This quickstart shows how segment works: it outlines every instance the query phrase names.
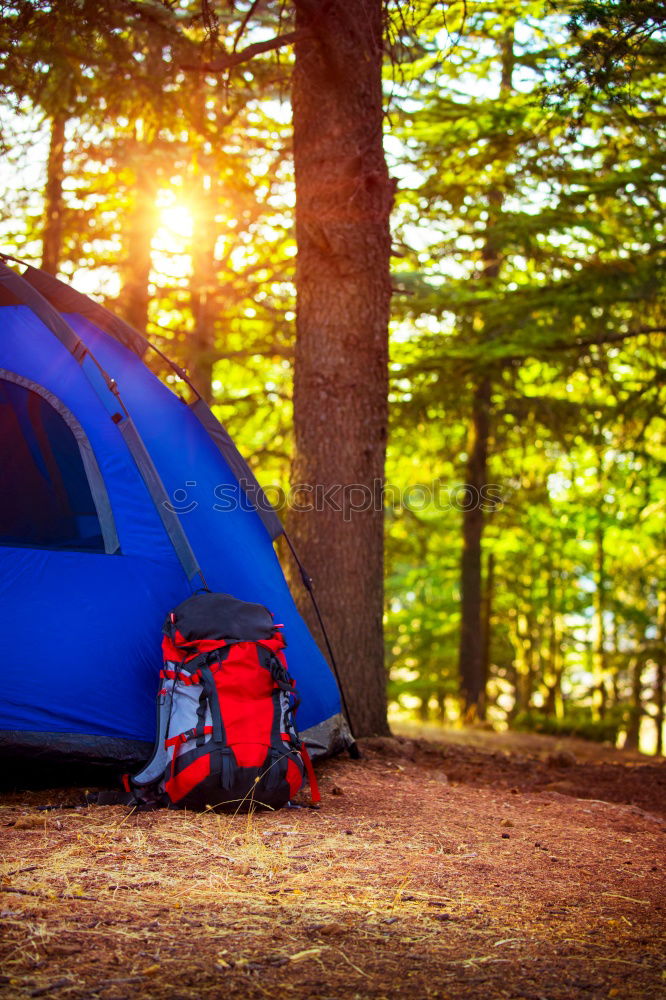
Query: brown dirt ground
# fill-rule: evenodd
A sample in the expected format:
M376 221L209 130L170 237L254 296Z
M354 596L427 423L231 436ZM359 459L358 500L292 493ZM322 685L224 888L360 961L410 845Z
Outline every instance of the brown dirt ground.
M241 816L173 812L131 813L127 808L84 805L81 790L40 791L0 797L0 998L30 997L180 1000L223 997L376 1000L383 998L521 998L537 1000L662 998L666 996L664 858L666 823L666 764L597 748L587 757L576 743L558 744L543 737L501 739L478 733L441 742L405 739L365 741L363 761L341 758L320 765L323 806Z

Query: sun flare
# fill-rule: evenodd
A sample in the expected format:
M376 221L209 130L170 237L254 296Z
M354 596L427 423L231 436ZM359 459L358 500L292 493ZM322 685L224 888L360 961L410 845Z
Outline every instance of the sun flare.
M160 228L166 235L180 239L191 239L193 232L194 221L192 210L186 205L177 203L160 208L159 213Z

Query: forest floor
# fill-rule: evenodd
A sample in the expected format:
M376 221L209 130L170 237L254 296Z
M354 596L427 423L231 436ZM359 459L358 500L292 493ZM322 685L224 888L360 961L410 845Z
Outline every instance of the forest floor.
M433 740L399 738L364 741L361 762L342 757L319 765L323 806L236 817L168 811L136 813L125 807L86 805L82 791L71 788L0 796L0 997L186 1000L221 997L335 1000L457 998L547 1000L666 997L666 858L666 763L567 740L474 732Z

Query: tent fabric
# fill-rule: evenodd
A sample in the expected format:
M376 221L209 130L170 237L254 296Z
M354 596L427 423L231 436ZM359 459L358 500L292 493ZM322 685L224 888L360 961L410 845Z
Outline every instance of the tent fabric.
M277 539L283 532L283 527L274 509L254 475L236 447L232 439L224 427L215 417L204 399L200 398L190 405L193 412L218 448L238 482L243 485L246 496L253 495L252 502L272 540Z
M208 588L267 606L284 626L289 664L303 698L298 726L328 751L349 741L335 678L296 608L272 545L273 534L239 482L245 460L225 460L225 451L207 429L213 413L203 419L149 372L142 359L142 336L116 335L126 325L92 318L111 315L49 276L44 276L44 289L62 288L61 303L77 311L57 313L52 290L49 304L32 284L0 265L0 369L9 374L0 408L13 409L14 430L19 425L17 389L36 394L48 461L29 439L34 423L24 421L25 434L11 437L18 447L3 445L3 483L25 466L43 491L58 476L61 497L69 497L72 517L79 516L79 538L42 540L4 532L11 505L0 487L0 605L4 613L0 649L9 679L0 695L0 751L63 752L94 759L128 761L149 748L155 733L154 703L160 664L161 628L167 613L201 586L199 571ZM108 544L108 527L112 524L118 545Z
M77 355L82 347L79 341L57 311L42 296L37 293L18 275L9 268L4 263L0 269L0 286L5 293L15 297L20 302L29 305L34 314L39 317L42 322L63 344L72 354Z
M142 359L151 346L148 340L124 321L81 293L59 281L52 276L33 267L28 267L21 277L56 309L62 313L77 313L92 320L99 328L104 330L135 353Z
M239 483L247 484L246 492L251 492L256 499L254 506L272 538L277 538L283 531L280 521L250 468L240 454L229 434L216 418L185 372L170 360L144 337L122 320L97 303L49 275L29 266L21 277L53 306L64 313L74 314L87 320L125 346L142 359L151 348L163 358L176 374L188 384L198 398L190 406L218 447Z

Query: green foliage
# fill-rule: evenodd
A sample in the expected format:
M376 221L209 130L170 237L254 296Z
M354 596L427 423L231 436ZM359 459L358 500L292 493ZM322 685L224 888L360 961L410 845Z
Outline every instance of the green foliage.
M664 154L651 118L618 117L615 97L597 93L589 101L589 83L573 84L569 96L587 100L577 122L557 95L582 38L551 5L476 3L447 53L441 53L442 27L436 21L414 54L414 81L398 98L397 130L403 143L394 168L404 177L396 214L400 251L393 358L394 396L389 481L402 487L416 481L465 482L472 388L482 375L492 378L489 482L498 485L503 503L485 517L484 552L494 557L488 691L491 717L511 721L540 705L560 724L564 699L579 701L596 720L607 702L633 698L629 677L632 654L657 627L659 596L664 591L662 449L664 381L660 353L664 329ZM400 635L406 613L420 630L416 647L427 646L421 629L431 628L433 657L426 656L420 673L406 635L394 644L393 670L403 697L455 687L462 512L428 510L411 517L406 533L397 519L388 520L388 632ZM650 93L664 95L664 72L650 75ZM439 633L452 623L447 652L440 654Z
M618 737L621 722L621 718L597 720L593 718L591 712L579 709L570 712L560 719L532 710L521 713L514 718L512 724L513 728L520 731L534 732L556 736L573 736L600 743L608 743L614 746Z
M665 299L664 1L560 3L532 0L443 4L412 0L387 5L387 147L398 186L394 219L395 265L386 515L386 643L391 699L403 709L442 720L454 714L458 683L461 531L474 390L485 377L491 385L488 483L502 499L486 508L483 550L490 718L546 731L613 740L633 712L654 717L666 636L664 363ZM266 56L216 74L190 68L281 28L281 3L107 3L7 2L0 32L0 126L5 155L2 228L8 251L40 259L49 132L56 115L66 118L60 272L128 316L137 303L136 277L143 265L147 332L162 350L209 382L214 407L268 485L287 486L289 477L295 257L288 93L290 55ZM156 362L156 370L178 392L187 389Z
M602 94L617 107L630 114L648 112L663 120L654 84L662 73L666 48L666 3L662 0L579 0L570 10L568 28L579 48L564 62L560 83L552 89L552 95L582 110L593 102L598 94Z
M3 228L15 252L38 263L44 212L35 171L27 172L22 154L46 163L49 121L57 113L66 117L60 272L144 329L160 349L202 381L222 418L264 471L264 482L286 487L290 456L290 378L294 309L289 109L284 100L289 62L260 59L216 75L184 70L211 56L211 46L230 50L236 43L250 5L228 5L205 23L199 3L100 5L94 2L55 5L36 0L8 5L0 43L0 94L4 97L6 142L16 167L8 171ZM147 360L178 391L186 395L187 389L153 357ZM276 11L270 4L261 13L269 25ZM16 181L27 176L29 187L24 193ZM21 122L22 142L14 139Z

